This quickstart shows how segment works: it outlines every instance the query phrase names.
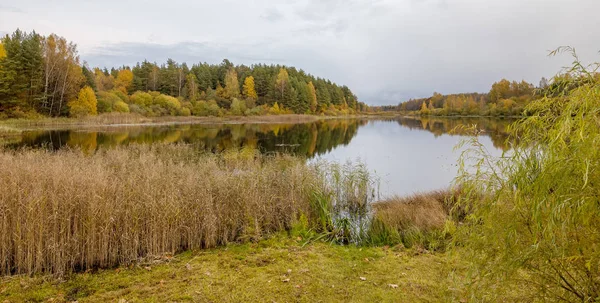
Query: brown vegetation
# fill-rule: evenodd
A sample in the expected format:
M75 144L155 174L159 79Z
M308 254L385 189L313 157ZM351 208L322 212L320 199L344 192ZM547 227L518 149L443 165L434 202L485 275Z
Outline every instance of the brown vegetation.
M133 146L102 151L88 157L78 151L66 150L54 153L41 150L0 152L0 188L0 274L49 272L59 274L99 267L108 267L129 263L145 256L169 254L188 249L211 247L242 239L253 239L272 232L288 229L300 214L309 212L309 202L306 191L314 184L316 174L300 160L285 156L275 156L268 160L252 151L231 153L221 156L198 154L188 146Z
M459 191L445 190L438 190L425 193L421 193L403 197L396 197L374 204L376 218L383 221L387 225L399 230L409 228L417 228L423 231L429 231L443 228L446 220L448 219L455 205Z
M419 245L431 249L445 249L445 240L450 236L454 228L450 228L454 223L464 219L466 211L463 205L458 203L462 192L460 188L456 189L432 191L425 193L419 193L404 197L394 197L384 201L373 204L373 221L369 233L370 241L375 244L391 244L401 242L406 246Z

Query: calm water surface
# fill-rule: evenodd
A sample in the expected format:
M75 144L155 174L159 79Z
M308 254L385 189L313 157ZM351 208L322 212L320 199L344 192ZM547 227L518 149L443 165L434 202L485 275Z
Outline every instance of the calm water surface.
M379 177L381 196L410 194L416 192L448 187L457 173L457 160L461 151L453 151L454 147L465 136L449 132L457 126L476 124L483 132L480 140L492 154L499 155L505 150L506 128L512 121L492 119L400 118L391 120L332 120L301 124L268 124L192 125L132 126L106 127L102 129L27 131L19 138L7 144L12 148L25 147L59 149L67 147L76 147L90 153L99 148L135 143L146 144L155 142L192 144L197 148L214 152L247 146L255 147L266 153L285 152L307 157L313 161L319 159L342 162L360 160Z

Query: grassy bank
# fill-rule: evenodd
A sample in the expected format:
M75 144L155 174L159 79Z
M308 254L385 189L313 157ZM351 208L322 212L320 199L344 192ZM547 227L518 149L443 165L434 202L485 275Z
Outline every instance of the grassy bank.
M133 266L72 275L69 280L63 281L50 277L30 277L19 276L0 278L0 301L61 302L69 301L88 302L278 302L422 302L459 301L465 295L459 291L465 270L464 263L450 254L434 254L421 252L415 249L404 249L400 246L390 247L364 247L331 245L320 242L303 245L304 239L277 234L274 238L253 243L241 244L231 244L225 247L184 253L179 255L158 257L151 261Z
M172 116L148 117L137 114L127 113L106 113L95 116L89 116L81 118L68 118L64 117L54 118L50 118L46 117L37 119L9 119L0 121L0 126L15 129L36 127L37 128L73 127L86 126L98 126L128 124L160 124L193 123L301 123L315 121L320 119L335 118L327 116L303 115L292 114L282 115L242 116L225 116L221 117L207 116L203 117L193 116Z

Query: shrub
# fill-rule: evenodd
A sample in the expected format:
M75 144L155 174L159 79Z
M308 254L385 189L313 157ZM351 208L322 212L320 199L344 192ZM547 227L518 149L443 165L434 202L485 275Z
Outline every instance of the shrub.
M269 113L269 107L265 105L261 105L263 106L257 106L246 110L245 115L252 116L256 116L265 115Z
M183 116L190 116L191 114L191 110L189 108L185 107L186 108L181 108L178 114L178 115Z
M115 93L111 91L112 92L100 91L102 92L98 92L98 112L103 113L109 113L114 111L114 105L118 102L122 102L122 101Z
M139 105L133 103L128 105L131 113L139 114L144 116L148 114L148 109Z
M282 113L282 111L278 103L276 101L271 108L269 110L269 114L276 115L278 115Z
M199 101L192 104L192 111L193 115L198 116L220 116L224 115L222 110L218 105L215 100L211 100L209 101Z
M96 96L92 88L87 86L80 90L77 100L70 101L68 104L69 110L69 115L73 117L81 117L89 115L97 115L97 101Z
M131 95L129 99L130 103L136 104L137 105L141 107L147 107L152 105L153 103L153 98L151 94L145 92L139 91L138 91Z
M153 101L153 105L157 105L161 107L167 111L167 114L175 115L180 108L181 108L181 104L179 100L176 98L171 96L160 94L158 96L154 97Z
M246 106L245 102L238 100L240 99L234 98L233 99L231 106L231 113L234 115L242 115L244 114L246 110Z
M120 90L111 90L110 92L117 96L121 101L125 102L129 102L129 98L127 94L124 92Z
M115 112L125 113L129 113L130 111L128 104L122 101L119 101L114 104L113 108Z

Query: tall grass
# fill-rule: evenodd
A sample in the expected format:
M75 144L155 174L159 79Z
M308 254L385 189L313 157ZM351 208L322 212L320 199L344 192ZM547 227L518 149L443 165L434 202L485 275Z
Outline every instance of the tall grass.
M320 235L319 237L337 243L346 244L350 243L359 244L364 242L370 225L371 213L371 204L378 196L377 181L363 164L348 163L344 164L320 162L316 164L318 177L319 184L311 194L310 201L312 220L317 223L315 229Z
M387 245L401 243L406 247L419 246L426 249L437 250L444 250L450 242L453 233L456 227L456 223L462 221L466 215L465 210L457 203L462 194L460 188L452 190L440 190L415 194L404 197L395 197L373 204L373 218L368 234L368 242L377 245Z
M200 154L187 146L154 145L102 150L88 157L79 151L65 150L54 153L42 150L12 151L0 151L0 257L0 274L33 273L47 272L61 275L72 271L125 264L150 255L171 254L181 250L211 247L242 239L253 239L272 232L289 229L301 214L310 214L310 194L315 190L326 192L314 167L306 165L302 160L286 156L264 157L252 151L233 152L223 155Z

